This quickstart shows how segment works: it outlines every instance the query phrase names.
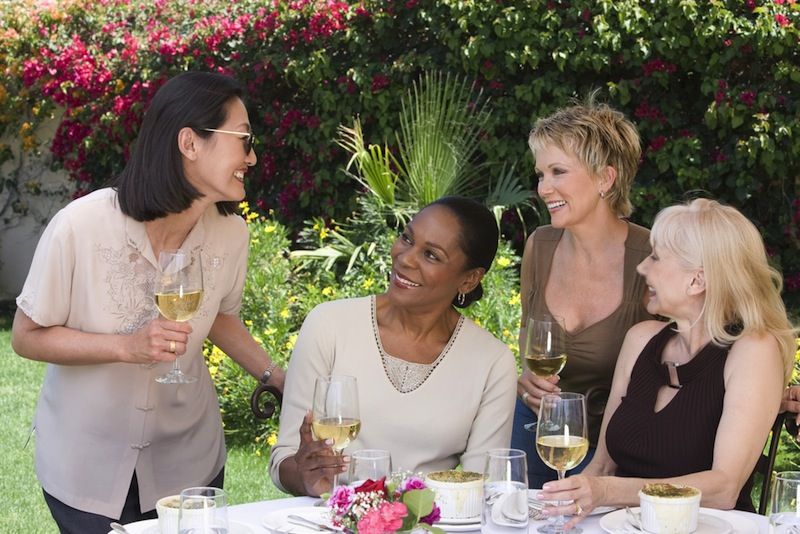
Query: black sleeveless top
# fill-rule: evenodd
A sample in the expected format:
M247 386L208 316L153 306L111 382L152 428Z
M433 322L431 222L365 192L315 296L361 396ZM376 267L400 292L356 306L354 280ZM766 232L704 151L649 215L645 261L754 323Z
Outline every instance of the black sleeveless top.
M709 343L690 361L676 368L681 388L670 402L660 412L654 412L657 394L660 388L670 382L668 371L661 361L661 356L667 341L675 335L675 323L671 323L650 339L634 365L626 394L608 424L606 435L606 443L609 454L616 464L618 476L649 478L662 478L679 476L711 469L713 462L714 442L723 408L725 389L723 372L729 349ZM742 489L737 500L736 509L755 512L750 496L752 476Z

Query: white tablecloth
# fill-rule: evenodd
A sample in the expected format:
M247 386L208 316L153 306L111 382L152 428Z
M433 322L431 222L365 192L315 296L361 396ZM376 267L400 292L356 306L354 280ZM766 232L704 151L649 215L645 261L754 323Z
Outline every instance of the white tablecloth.
M317 499L306 497L296 497L231 506L229 510L229 519L240 521L256 526L261 527L263 518L268 512L292 507L313 506ZM585 534L602 534L606 532L599 526L601 515L588 517L579 524ZM768 534L768 522L766 517L755 514L751 514L743 512L733 511L728 513L746 517L758 525L759 534ZM529 528L530 533L536 533L534 526L538 526L541 522L532 522ZM266 533L267 529L262 529L261 534ZM491 534L492 530L486 531Z

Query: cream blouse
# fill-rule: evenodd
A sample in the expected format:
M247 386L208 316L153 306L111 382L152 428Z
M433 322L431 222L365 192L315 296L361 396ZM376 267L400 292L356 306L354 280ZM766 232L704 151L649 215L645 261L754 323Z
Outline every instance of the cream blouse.
M189 322L194 330L180 362L183 372L200 378L194 385L161 385L153 379L169 370L171 363L153 365L118 363L87 365L48 364L35 415L37 476L44 490L71 507L113 518L119 517L135 470L137 475L142 511L153 510L158 498L209 482L224 465L226 454L217 396L202 354L202 345L218 313L238 315L246 271L248 239L247 227L241 217L223 216L211 205L187 237L182 248L202 249L205 289L199 314ZM118 206L114 189L101 189L72 202L53 217L38 243L31 268L17 303L20 310L42 327L61 325L85 332L119 334L133 333L158 315L152 298L156 262L143 224L123 215Z

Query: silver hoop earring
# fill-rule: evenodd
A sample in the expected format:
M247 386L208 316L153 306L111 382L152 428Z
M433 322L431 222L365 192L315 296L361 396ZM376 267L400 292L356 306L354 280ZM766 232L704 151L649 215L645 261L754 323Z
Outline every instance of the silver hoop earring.
M463 306L465 302L465 294L460 292L459 291L457 298L457 303L460 305L458 306Z

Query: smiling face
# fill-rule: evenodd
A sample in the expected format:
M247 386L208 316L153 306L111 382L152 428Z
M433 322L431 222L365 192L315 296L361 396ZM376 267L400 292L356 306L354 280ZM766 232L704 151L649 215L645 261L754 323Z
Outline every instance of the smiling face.
M676 255L659 246L654 244L652 253L637 266L637 272L645 278L649 293L649 299L647 305L647 311L651 314L674 318L678 317L682 309L692 300L692 296L696 294L694 290L694 281L696 270L687 269Z
M241 201L245 198L244 177L249 168L257 163L257 158L254 151L245 152L245 138L232 133L212 132L208 137L192 136L196 151L194 159L186 160L186 175L191 184L204 195L204 200L211 202L228 201ZM234 98L226 105L227 119L220 125L215 129L246 134L250 132L250 121L245 107L240 99Z
M538 180L537 193L546 204L551 217L551 224L558 228L567 228L584 222L605 205L598 192L608 190L609 185L602 183L587 170L578 159L553 145L546 145L535 153L536 164L535 169Z
M449 305L458 292L469 292L480 280L479 269L466 269L467 258L459 243L461 230L458 220L446 207L434 205L424 209L416 215L396 240L391 250L392 266L390 285L387 293L394 302L410 305Z

